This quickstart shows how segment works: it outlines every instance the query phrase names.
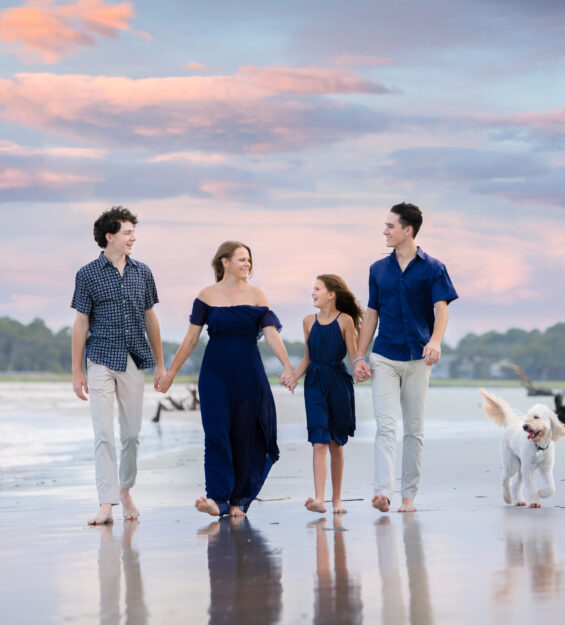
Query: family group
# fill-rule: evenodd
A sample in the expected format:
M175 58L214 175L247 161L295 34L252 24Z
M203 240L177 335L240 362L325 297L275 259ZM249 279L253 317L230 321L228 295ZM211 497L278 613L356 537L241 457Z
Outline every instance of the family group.
M422 223L422 211L411 203L395 204L386 217L383 234L392 253L373 263L369 270L369 298L365 312L342 278L327 272L315 277L311 300L317 312L304 317L305 356L294 370L279 334L282 327L263 290L249 283L254 263L250 246L235 240L221 243L212 261L215 283L202 289L194 301L187 332L168 370L165 370L159 324L154 305L159 302L154 278L148 266L132 257L137 217L124 207L115 207L103 213L94 224L94 239L102 249L98 258L78 270L71 307L77 311L72 336L73 391L84 401L89 394L94 434L95 464L99 509L89 524L112 523L112 506L122 504L125 519L138 519L139 513L130 494L136 478L145 370L154 366L154 388L166 393L179 370L198 343L204 325L209 335L198 379L204 437L205 494L195 501L197 510L215 516L243 516L260 491L273 464L279 457L275 403L256 342L262 336L283 367L279 381L292 392L303 375L308 437L313 449L315 495L304 503L309 511L324 513L328 450L330 457L333 513L344 514L341 491L344 463L343 448L356 429L353 383L371 379L376 429L374 452L374 494L371 505L382 512L389 512L394 490L397 422L402 419L404 429L400 512L414 511L421 466L425 401L431 368L441 357L441 343L448 321L448 304L458 297L444 264L425 253L414 241ZM113 409L117 400L121 450L118 464L114 440ZM365 357L376 331L377 335L368 362ZM353 378L343 363L347 356L352 366Z

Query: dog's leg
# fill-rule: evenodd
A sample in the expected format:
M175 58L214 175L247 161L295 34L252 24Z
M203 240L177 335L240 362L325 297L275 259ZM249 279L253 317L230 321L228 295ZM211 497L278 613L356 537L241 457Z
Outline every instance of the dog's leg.
M537 491L535 487L533 476L533 471L522 464L522 469L521 473L525 484L527 498L530 502L529 507L534 508L540 508L541 504L537 500Z
M552 471L542 471L541 468L539 472L542 483L542 487L536 492L540 498L547 498L552 496L555 492L555 488L553 476Z
M512 484L513 501L515 501L517 506L525 506L526 504L522 493L523 481L522 476L520 468L514 477Z
M510 505L517 500L516 481L519 480L520 463L517 457L513 455L506 445L503 445L501 454L503 470L502 475L502 494L504 502ZM516 476L513 481L512 478L513 476Z

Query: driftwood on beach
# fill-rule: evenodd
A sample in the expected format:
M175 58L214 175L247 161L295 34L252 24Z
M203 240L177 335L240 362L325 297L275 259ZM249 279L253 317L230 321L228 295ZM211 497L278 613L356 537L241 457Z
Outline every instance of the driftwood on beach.
M200 409L200 401L198 393L198 387L194 384L188 384L186 387L187 391L186 395L180 398L169 395L166 396L158 402L156 413L152 420L154 422L159 422L161 413L162 410L169 411L177 410L178 411L192 411Z

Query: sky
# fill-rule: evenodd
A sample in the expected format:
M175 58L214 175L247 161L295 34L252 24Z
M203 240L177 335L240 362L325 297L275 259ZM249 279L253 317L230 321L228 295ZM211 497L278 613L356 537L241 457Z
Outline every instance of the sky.
M134 257L151 265L161 298L157 308L165 340L181 341L194 297L214 279L209 262L221 241L235 239L249 244L254 255L253 283L261 286L284 324L283 338L302 339L301 319L312 311L310 288L318 273L338 273L366 306L369 264L389 253L381 231L391 205L404 201L417 204L425 215L418 242L424 250L444 263L461 298L451 304L446 341L453 346L467 333L503 332L512 327L542 330L565 319L565 79L565 4L560 0L438 0L416 1L348 0L227 1L0 0L0 314L27 323L40 316L53 331L73 324L74 312L70 306L76 271L99 254L91 229L97 215L114 205L126 206L139 217Z

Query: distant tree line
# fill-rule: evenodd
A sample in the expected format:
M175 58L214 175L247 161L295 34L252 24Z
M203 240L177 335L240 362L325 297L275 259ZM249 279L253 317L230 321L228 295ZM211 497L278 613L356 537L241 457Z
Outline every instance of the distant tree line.
M509 361L521 367L534 380L565 380L565 321L551 327L544 331L511 329L504 333L490 332L480 335L470 333L460 340L455 349L444 344L442 360L443 377L474 379L486 379L492 377L513 379L514 374L500 366L500 362ZM0 372L41 372L64 373L71 371L71 328L65 328L54 334L40 318L26 325L8 317L0 317ZM206 343L205 339L201 339L198 345L180 371L184 373L195 373L199 371ZM295 363L304 355L304 344L300 341L283 341L291 358ZM179 344L165 341L163 345L166 366L170 364ZM258 346L265 360L273 356L265 342L261 341Z

